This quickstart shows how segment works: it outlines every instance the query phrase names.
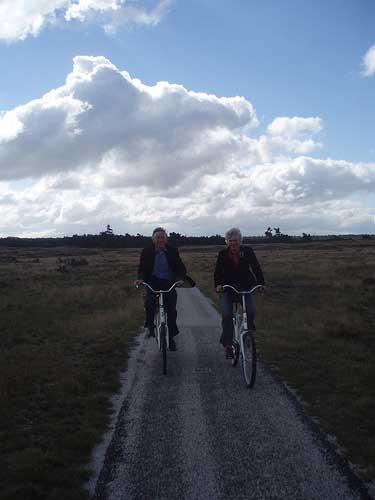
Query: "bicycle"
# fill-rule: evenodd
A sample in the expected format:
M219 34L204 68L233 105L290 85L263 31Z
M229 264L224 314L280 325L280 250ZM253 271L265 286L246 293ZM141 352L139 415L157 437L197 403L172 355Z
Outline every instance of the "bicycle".
M252 329L249 328L245 304L245 295L254 294L256 290L264 289L264 285L257 285L250 290L244 291L240 291L230 285L223 285L222 289L231 289L241 297L241 303L237 302L234 303L233 314L234 333L232 366L236 366L241 355L244 379L247 387L251 389L254 385L256 378L257 359L256 344Z
M154 323L155 325L155 335L157 343L159 349L162 353L162 368L163 374L167 374L167 351L169 348L169 339L167 319L167 313L165 309L164 302L164 295L170 292L177 286L184 283L183 279L173 283L169 289L165 290L154 290L147 282L143 281L140 284L147 288L156 295L157 301L155 311Z

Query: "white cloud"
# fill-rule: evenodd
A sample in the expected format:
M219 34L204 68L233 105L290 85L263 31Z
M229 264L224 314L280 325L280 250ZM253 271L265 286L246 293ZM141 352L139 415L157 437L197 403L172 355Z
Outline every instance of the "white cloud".
M23 124L22 123L14 112L0 112L0 144L11 140L17 137L18 134L22 132L23 128Z
M173 0L155 0L154 7L148 8L143 0L138 1L136 7L131 0L1 0L0 7L0 40L11 42L25 39L28 35L37 36L45 25L53 23L58 19L69 21L75 20L81 22L90 21L100 23L107 32L114 32L122 25L126 23L133 23L141 25L155 25L159 23L169 10Z
M69 2L69 8L67 8L65 15L66 20L79 19L77 20L84 21L91 14L97 14L116 11L121 8L121 3L117 0L80 0L76 3Z
M299 117L278 117L268 126L267 130L270 135L275 136L280 136L290 138L298 137L303 136L307 133L319 133L322 129L322 120L318 117L307 118Z
M224 98L188 91L183 86L160 82L153 87L149 87L130 77L128 73L120 71L103 57L75 57L73 72L69 74L65 85L48 93L41 98L8 112L7 118L18 125L13 134L13 138L0 146L0 179L17 179L27 177L36 177L50 173L72 171L89 166L94 167L99 183L99 176L103 184L114 185L152 185L164 188L172 187L194 170L214 171L227 163L244 148L236 132L258 123L251 104L241 97ZM219 149L222 155L219 166L217 155Z
M368 49L368 50L364 56L362 61L363 71L363 75L366 76L371 76L375 75L375 44Z
M78 56L74 60L74 66L64 85L35 100L0 115L0 202L2 209L1 233L23 235L65 234L98 232L110 223L116 232L147 233L157 224L165 225L171 231L193 234L224 232L228 225L240 225L245 234L262 234L268 225L280 226L284 232L325 232L356 231L374 232L373 210L362 204L358 192L375 199L375 164L354 164L343 160L310 158L307 153L319 150L320 144L313 139L324 127L319 117L277 117L258 138L254 132L258 121L253 105L242 97L219 98L215 95L193 92L180 85L164 82L149 86L121 71L103 57Z

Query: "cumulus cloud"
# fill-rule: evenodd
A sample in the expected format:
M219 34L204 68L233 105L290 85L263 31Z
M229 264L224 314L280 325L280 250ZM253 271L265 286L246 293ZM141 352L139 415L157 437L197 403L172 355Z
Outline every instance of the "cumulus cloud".
M243 97L224 97L190 91L181 85L165 82L147 85L115 66L104 57L77 56L64 85L31 102L0 114L0 202L3 214L0 230L2 234L33 235L99 232L109 223L118 232L147 233L157 224L165 225L169 230L192 234L224 232L228 225L240 225L245 234L262 234L268 225L276 225L289 232L329 232L365 230L373 233L373 210L361 204L360 193L375 197L375 164L354 163L341 160L312 158L308 154L321 148L315 137L324 129L320 117L276 117L261 136L256 136L258 121L253 105Z
M160 82L150 87L120 71L104 57L75 57L73 71L68 76L65 85L48 93L41 98L9 111L2 119L14 124L12 134L0 135L0 178L9 179L36 177L50 173L72 171L91 166L96 171L97 181L109 185L152 185L167 188L174 185L194 170L214 171L220 167L217 162L217 152L221 152L221 165L228 163L243 150L243 144L236 138L241 130L257 124L256 114L251 104L241 97L224 98L188 91L183 86ZM0 130L9 130L0 124Z
M104 29L109 32L114 32L122 25L126 23L133 23L141 25L155 25L159 23L169 10L173 0L155 0L154 6L150 8L146 7L144 1L139 0L136 6L132 0L1 0L0 7L0 40L11 42L25 39L28 35L37 36L45 25L54 23L58 20L70 21L74 20L82 22L88 21L97 22L103 25Z
M364 76L371 76L375 75L375 44L368 49L368 50L364 56L362 61L363 73Z

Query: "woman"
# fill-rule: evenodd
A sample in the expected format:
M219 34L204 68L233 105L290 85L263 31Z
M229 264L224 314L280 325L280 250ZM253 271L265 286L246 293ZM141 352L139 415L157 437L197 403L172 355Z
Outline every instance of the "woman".
M231 285L240 290L248 290L257 285L264 285L264 279L262 271L254 252L251 247L241 245L242 241L241 231L237 228L230 228L225 235L225 239L227 247L219 252L216 263L214 275L214 279L216 291L220 292L220 300L222 315L222 334L220 340L226 351L227 356L233 357L233 351L232 347L233 341L233 301L237 300L238 296L233 291L226 289L224 292L222 286L226 284ZM254 299L252 295L248 294L245 301L248 323L252 327L255 315Z

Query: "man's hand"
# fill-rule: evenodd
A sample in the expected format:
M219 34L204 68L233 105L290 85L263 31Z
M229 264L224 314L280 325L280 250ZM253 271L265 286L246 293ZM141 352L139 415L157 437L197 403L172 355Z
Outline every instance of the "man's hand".
M142 280L140 280L138 279L134 281L134 286L137 288L142 284Z
M220 293L224 291L224 289L222 285L218 285L215 290L216 290L216 293Z

